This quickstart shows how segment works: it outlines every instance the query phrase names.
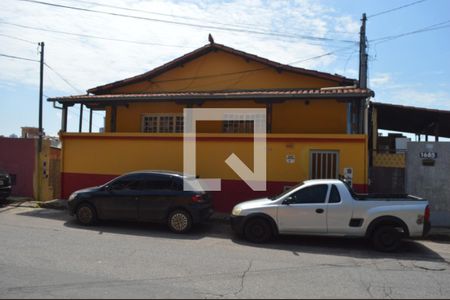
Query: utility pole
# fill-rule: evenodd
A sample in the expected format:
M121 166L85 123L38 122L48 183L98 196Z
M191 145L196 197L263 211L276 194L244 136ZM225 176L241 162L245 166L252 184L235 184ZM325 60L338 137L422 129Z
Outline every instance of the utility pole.
M365 13L363 13L361 21L362 21L362 23L360 31L360 51L359 72L359 87L362 88L367 88L367 72L368 64L367 66L368 56L366 52L366 24L367 18Z
M41 49L40 50L40 80L39 101L39 130L38 151L38 155L41 153L42 147L43 130L42 126L43 112L43 79L44 59L44 46L45 46L44 42L40 42L39 45Z

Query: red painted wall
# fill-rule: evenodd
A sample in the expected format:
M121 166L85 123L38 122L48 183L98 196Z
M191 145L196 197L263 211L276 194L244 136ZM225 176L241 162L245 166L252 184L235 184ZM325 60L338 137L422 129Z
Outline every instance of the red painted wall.
M35 145L36 140L32 139L12 138L6 138L0 137L0 169L4 170L10 174L16 174L16 183L12 187L12 196L18 196L33 197L33 176L35 168Z

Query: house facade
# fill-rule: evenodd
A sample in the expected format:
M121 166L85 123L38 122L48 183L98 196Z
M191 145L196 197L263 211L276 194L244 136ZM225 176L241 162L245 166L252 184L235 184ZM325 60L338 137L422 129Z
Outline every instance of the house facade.
M157 169L183 171L183 140L184 118L183 112L185 108L260 108L266 111L266 126L267 190L255 192L224 162L233 152L251 169L253 169L253 122L246 120L238 120L232 117L224 121L198 121L196 125L196 175L202 178L222 178L222 191L213 193L216 210L227 212L237 203L252 198L280 193L286 188L311 178L336 178L342 174L350 178L355 189L361 192L368 190L368 155L367 150L368 136L367 111L368 99L373 95L372 91L355 87L355 81L341 76L284 65L216 43L211 43L146 73L88 90L88 94L48 99L62 105L63 113L60 137L62 144L62 197L67 198L73 191L84 187L102 184L115 177L126 172L145 169ZM105 110L105 133L66 133L67 111L78 103L89 110Z

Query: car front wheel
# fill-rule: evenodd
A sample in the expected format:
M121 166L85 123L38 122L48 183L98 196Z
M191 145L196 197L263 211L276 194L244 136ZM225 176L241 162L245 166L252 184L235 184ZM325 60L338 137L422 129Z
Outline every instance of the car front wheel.
M263 243L269 241L272 237L272 231L270 225L266 220L259 218L255 218L247 221L244 228L244 237L248 240L255 243Z
M191 229L192 225L192 218L190 214L186 211L184 210L175 210L169 214L167 222L170 229L172 231L176 233L183 233L187 232Z
M95 224L97 220L97 217L95 209L91 204L85 203L81 203L78 207L76 211L76 216L79 223L86 226L90 226Z

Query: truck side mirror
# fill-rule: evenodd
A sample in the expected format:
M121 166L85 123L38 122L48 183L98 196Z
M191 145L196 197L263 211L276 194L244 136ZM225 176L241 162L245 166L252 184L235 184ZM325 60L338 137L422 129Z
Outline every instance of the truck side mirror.
M287 205L291 205L290 204L294 203L294 200L292 196L288 196L282 203Z

